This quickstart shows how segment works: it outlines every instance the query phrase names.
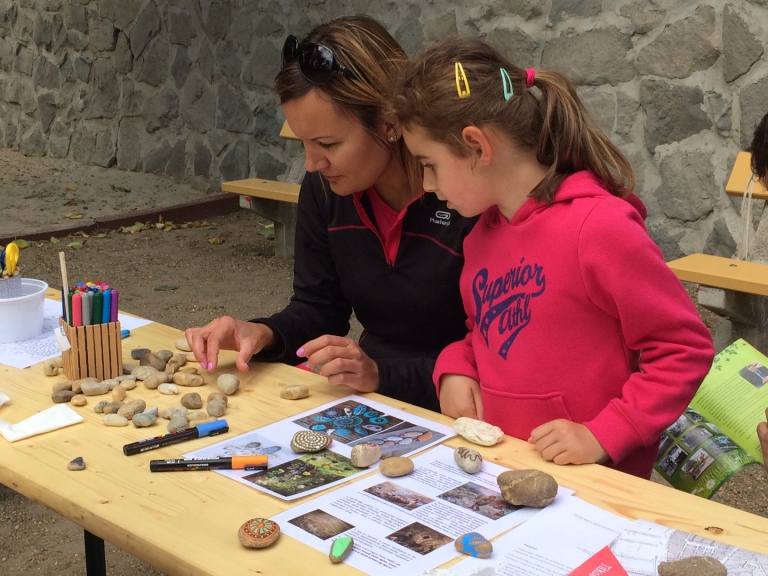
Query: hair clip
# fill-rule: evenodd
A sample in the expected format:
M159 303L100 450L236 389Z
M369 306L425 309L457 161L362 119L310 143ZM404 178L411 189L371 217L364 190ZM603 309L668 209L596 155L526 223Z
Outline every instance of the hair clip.
M534 86L535 82L535 70L532 66L531 68L526 69L526 86L529 88Z
M513 85L510 77L508 73L504 68L500 68L500 72L502 79L504 95L505 100L509 100L514 94Z
M455 64L455 74L456 84L458 96L461 99L466 98L470 96L470 88L465 72L461 63L457 61Z

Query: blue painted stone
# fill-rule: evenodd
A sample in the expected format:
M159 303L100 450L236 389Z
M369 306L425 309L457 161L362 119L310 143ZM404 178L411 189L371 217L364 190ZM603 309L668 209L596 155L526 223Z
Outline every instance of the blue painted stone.
M457 551L475 557L484 559L491 556L493 549L492 545L487 539L477 532L472 532L463 535L456 539L454 544Z

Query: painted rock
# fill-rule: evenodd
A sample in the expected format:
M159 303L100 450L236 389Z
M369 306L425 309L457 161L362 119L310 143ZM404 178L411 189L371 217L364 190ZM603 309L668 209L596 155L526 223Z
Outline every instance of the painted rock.
M342 536L333 540L329 556L332 563L340 563L349 555L353 548L354 542L353 538L349 536Z
M504 433L499 427L491 425L482 421L465 417L459 417L454 424L454 430L460 435L471 442L481 445L488 446L494 445L502 441Z
M414 467L412 460L405 457L391 457L382 461L379 467L379 471L384 475L390 477L397 477L405 475L413 471Z
M85 463L82 457L77 457L68 463L67 469L73 471L77 471L84 470L86 467Z
M218 377L217 381L217 385L221 391L228 395L234 394L237 390L240 382L238 377L232 374L223 374Z
M181 398L181 405L189 409L194 410L200 409L202 406L202 400L201 396L197 393L186 393Z
M381 446L369 443L363 443L353 447L350 458L353 466L360 468L367 468L376 462L381 459L382 453Z
M143 412L146 408L146 402L142 399L136 399L122 405L116 413L123 416L127 419L132 419L135 414Z
M296 433L291 440L290 445L294 452L299 453L305 453L318 452L325 449L331 444L332 440L330 436L315 431L303 430Z
M81 391L83 395L90 396L101 395L106 394L110 391L108 382L103 381L101 382L88 381L81 383Z
M132 421L133 425L137 428L148 427L154 424L157 420L157 414L142 412L133 416Z
M459 467L466 472L470 474L475 474L482 468L482 456L475 450L465 447L460 447L455 449L454 454L454 458Z
M241 544L248 548L264 548L269 546L276 541L280 533L280 528L278 524L270 519L260 518L255 518L248 521L241 526L238 532L238 538Z
M504 499L511 504L518 506L527 506L539 508L545 507L552 503L556 496L559 485L551 475L535 470L517 470L504 472L497 477L497 481Z
M127 418L121 415L117 414L108 414L103 417L103 423L108 426L118 427L123 426L127 426L128 422Z
M727 570L725 566L715 558L705 556L691 557L675 561L658 563L658 574L661 576L727 576Z
M177 395L179 392L179 387L175 384L164 383L159 385L157 389L161 394L170 395Z
M70 401L76 395L74 391L68 390L60 390L52 393L52 401L55 403L66 403Z
M227 405L225 401L218 399L214 399L209 401L206 407L206 411L208 415L214 417L218 417L222 416L226 413Z
M487 539L477 532L472 532L463 535L456 539L454 543L456 550L462 553L479 558L487 558L491 556L493 550L493 546Z
M152 352L148 349L144 348L141 348L137 349L133 349L131 352L131 358L135 360L139 360L144 354L150 353Z
M74 406L83 406L87 405L88 402L86 396L81 394L79 394L72 397L71 402Z
M185 336L183 336L175 340L175 347L180 350L187 352L191 352L191 348L189 345Z
M290 399L292 400L301 399L309 396L309 390L307 386L303 385L291 385L283 388L280 392L280 397L284 399Z
M161 350L157 352L154 354L164 362L166 363L172 358L174 354L172 351L168 350Z

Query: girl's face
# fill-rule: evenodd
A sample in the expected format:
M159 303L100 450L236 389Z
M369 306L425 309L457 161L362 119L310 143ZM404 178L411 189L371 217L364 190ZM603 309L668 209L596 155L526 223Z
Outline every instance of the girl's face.
M483 186L480 179L475 177L472 157L463 157L455 155L448 147L429 138L425 130L420 127L414 126L403 130L403 137L408 148L424 168L423 186L425 191L433 192L442 200L447 200L447 207L458 211L462 216L473 217L483 212L495 203L488 192L487 187Z
M391 152L379 144L365 129L357 118L340 113L326 94L314 88L303 97L284 103L283 108L288 124L304 145L306 170L310 172L319 171L328 181L333 192L338 195L345 196L368 189L387 177L391 171L400 169Z

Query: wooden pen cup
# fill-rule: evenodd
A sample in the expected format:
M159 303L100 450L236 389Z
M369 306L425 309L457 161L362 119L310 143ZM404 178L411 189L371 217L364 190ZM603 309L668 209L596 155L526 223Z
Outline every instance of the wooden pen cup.
M75 380L90 377L102 380L114 378L122 374L122 351L120 322L114 322L76 327L70 326L60 317L60 325L63 329L72 348L62 353L62 363L65 376L71 380Z

